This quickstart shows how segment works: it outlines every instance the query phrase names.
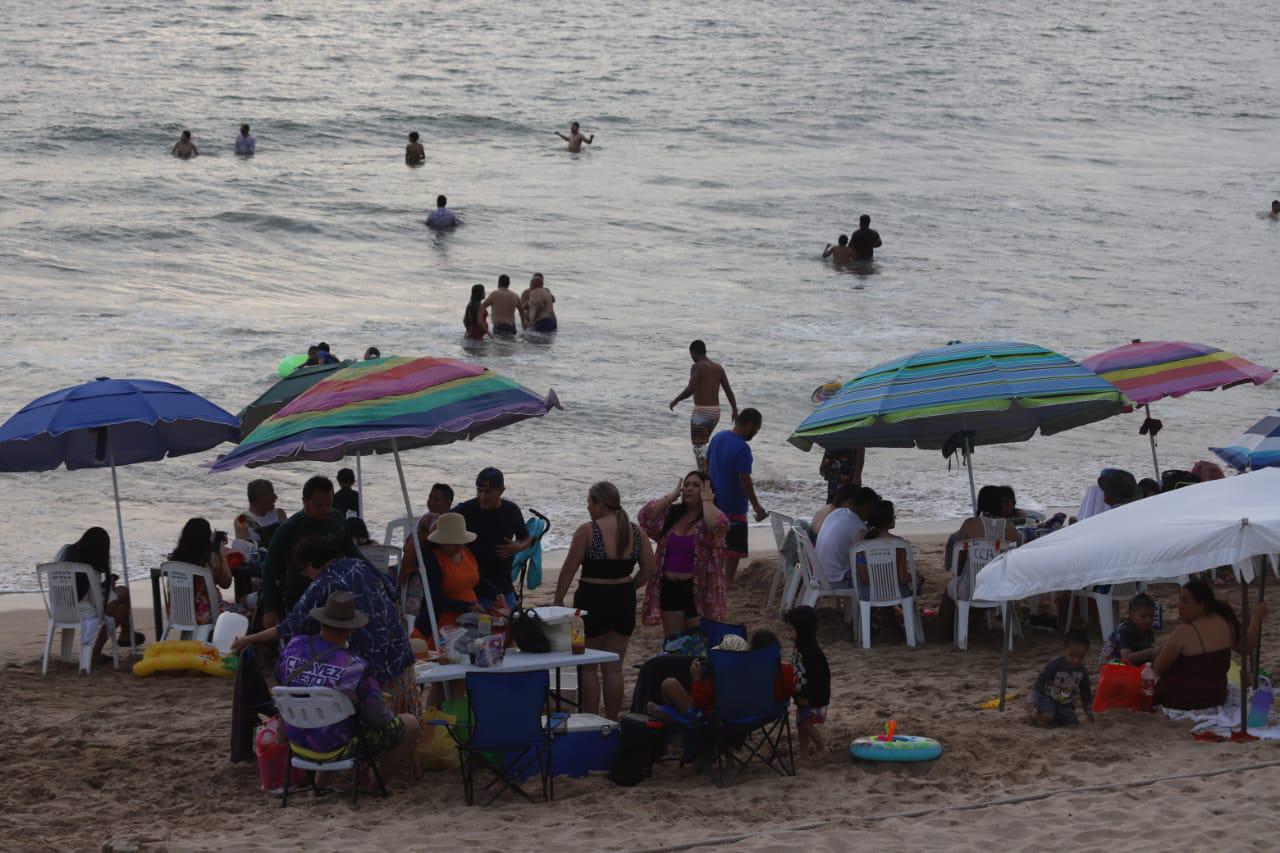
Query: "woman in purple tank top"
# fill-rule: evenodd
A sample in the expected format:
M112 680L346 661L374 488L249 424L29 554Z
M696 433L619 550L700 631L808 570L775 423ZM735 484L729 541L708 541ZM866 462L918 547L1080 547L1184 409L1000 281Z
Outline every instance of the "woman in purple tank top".
M670 494L646 504L639 514L639 525L656 544L657 572L647 584L641 616L645 624L662 624L665 636L696 629L702 616L719 620L725 616L725 586L721 557L729 519L715 507L710 478L703 472L695 471L688 474Z

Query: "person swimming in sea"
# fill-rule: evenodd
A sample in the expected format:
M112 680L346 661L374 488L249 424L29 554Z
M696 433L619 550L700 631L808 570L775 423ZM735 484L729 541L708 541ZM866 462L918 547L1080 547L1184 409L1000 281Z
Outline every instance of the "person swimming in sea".
M1267 217L1274 220L1280 219L1280 200L1273 200L1270 210Z
M594 134L587 136L581 133L578 122L572 122L570 130L570 134L567 136L556 131L555 134L568 143L567 150L572 153L577 153L581 151L584 142L588 145L593 144Z
M198 149L192 139L192 133L188 130L183 130L179 139L171 148L171 154L181 159L190 159L199 155Z
M823 254L824 259L830 257L834 267L838 268L847 266L853 259L853 252L848 245L849 240L846 235L841 234L838 238L838 245L834 246L828 243L825 248Z
M407 165L415 166L424 164L426 159L424 146L419 141L419 133L415 131L408 134L409 141L405 149L405 161Z

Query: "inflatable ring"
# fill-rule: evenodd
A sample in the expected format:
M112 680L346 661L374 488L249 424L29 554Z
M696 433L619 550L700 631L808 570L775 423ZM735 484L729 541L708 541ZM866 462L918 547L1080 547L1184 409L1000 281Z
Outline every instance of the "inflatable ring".
M890 762L917 762L937 759L942 753L942 746L938 741L925 737L901 735L895 735L891 741L883 741L873 736L856 739L850 747L851 754L856 758L869 761Z
M306 363L308 356L304 354L295 354L287 357L280 362L277 369L280 376L285 377L289 376L292 372Z
M198 641L164 641L151 644L144 653L143 659L134 664L132 671L137 677L147 677L159 671L194 671L220 677L234 677L234 668L229 667L217 650L212 644Z

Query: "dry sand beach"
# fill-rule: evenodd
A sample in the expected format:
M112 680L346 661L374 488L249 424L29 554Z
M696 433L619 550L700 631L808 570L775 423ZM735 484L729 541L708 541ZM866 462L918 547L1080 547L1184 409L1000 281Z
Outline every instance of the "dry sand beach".
M38 661L45 617L34 610L8 612L0 636L5 655L0 680L8 721L0 740L7 766L0 783L0 847L18 850L98 849L116 840L143 850L377 850L474 849L642 850L704 843L711 848L752 850L815 849L1041 850L1048 846L1082 849L1273 849L1280 801L1280 751L1275 744L1196 743L1184 724L1144 715L1112 712L1074 730L1044 730L1025 725L1017 702L1003 715L976 707L998 691L999 649L997 633L979 630L965 653L942 641L911 651L889 624L875 634L871 651L854 648L835 608L826 608L820 636L832 666L833 699L827 725L832 752L786 779L757 770L723 791L704 778L665 764L637 788L617 788L602 775L557 781L555 803L530 805L506 798L490 809L464 807L457 772L427 772L419 783L396 783L388 800L365 798L355 810L342 796L297 796L286 810L259 790L256 768L227 763L231 682L181 674L145 680L106 668L82 678L66 665L42 679ZM854 737L874 732L892 717L902 732L935 736L946 748L941 760L917 765L869 765L849 759L845 748ZM775 558L772 554L745 573L730 598L730 618L786 635L780 620L759 616ZM1023 690L1059 645L1058 636L1036 631L1011 659L1011 685ZM925 600L935 604L943 584L939 541L920 538L916 550L928 583ZM634 636L628 660L637 662L658 647L658 630L645 627ZM1264 663L1279 632L1274 613L1264 635ZM552 585L548 580L535 597L548 599ZM138 625L150 626L150 614L140 610ZM1174 587L1156 589L1169 602ZM1234 586L1223 597L1239 599Z

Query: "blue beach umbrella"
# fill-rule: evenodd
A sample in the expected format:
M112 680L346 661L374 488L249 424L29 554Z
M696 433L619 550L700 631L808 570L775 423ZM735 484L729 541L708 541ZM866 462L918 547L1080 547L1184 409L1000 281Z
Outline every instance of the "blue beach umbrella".
M1280 467L1280 409L1277 409L1256 423L1235 439L1231 445L1226 447L1212 447L1209 449L1238 471L1244 472L1267 467Z
M1039 346L1018 342L953 343L874 366L829 394L796 429L789 441L806 452L815 444L829 450L863 447L915 447L963 453L969 472L971 496L976 514L976 492L969 458L975 445L1028 441L1037 431L1047 436L1120 413L1125 403L1123 392L1068 357Z
M57 391L34 400L0 426L0 472L29 472L53 470L64 464L68 470L109 467L111 471L124 580L128 585L128 565L116 467L204 451L224 442L238 440L238 422L235 416L190 391L169 383L149 380L116 380L101 378L91 382ZM129 626L131 652L135 651L133 625Z

